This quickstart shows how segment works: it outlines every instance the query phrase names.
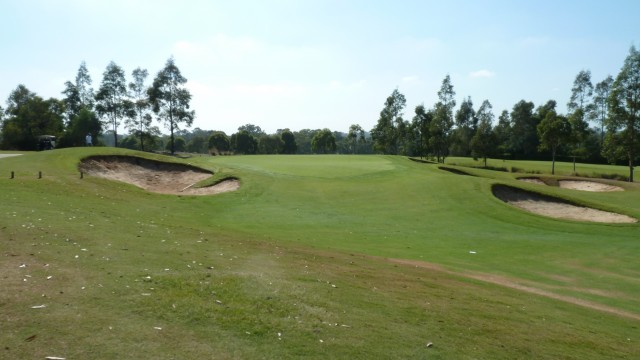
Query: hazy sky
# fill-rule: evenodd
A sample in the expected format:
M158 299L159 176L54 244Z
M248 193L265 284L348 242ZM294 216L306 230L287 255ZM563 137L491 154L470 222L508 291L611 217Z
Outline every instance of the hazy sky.
M359 124L368 131L375 125L385 100L396 87L407 98L406 119L411 119L416 105L434 106L443 77L450 74L458 102L470 95L476 110L486 98L492 103L495 117L522 99L539 105L552 98L558 101L560 113L565 111L575 75L582 69L591 70L593 84L618 73L631 45L640 45L640 0L565 1L561 0L447 1L264 0L260 1L165 0L1 0L0 7L0 98L3 108L9 93L21 83L42 97L61 97L65 81L74 81L80 62L85 61L90 71L94 89L98 89L105 67L113 60L129 74L138 66L150 72L148 84L171 55L187 80L196 116L194 127L234 133L242 124L252 123L271 133L284 127L292 130L325 128L346 132L351 124Z

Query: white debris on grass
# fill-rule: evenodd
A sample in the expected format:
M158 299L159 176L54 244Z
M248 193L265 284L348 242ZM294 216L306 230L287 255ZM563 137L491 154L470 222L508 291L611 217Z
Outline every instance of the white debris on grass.
M40 305L36 305L31 307L33 309L37 309L46 308L46 305L44 304Z
M154 327L155 330L162 330L162 327Z
M44 358L47 360L66 360L66 358L54 356L48 356Z
M468 252L471 254L476 254L477 252L472 250Z

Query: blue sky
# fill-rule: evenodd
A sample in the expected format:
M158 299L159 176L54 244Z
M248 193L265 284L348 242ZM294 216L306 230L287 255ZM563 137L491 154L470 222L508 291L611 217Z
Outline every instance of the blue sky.
M74 80L80 63L85 61L90 71L94 89L98 89L105 67L113 60L129 74L138 66L150 72L149 83L171 55L189 83L196 119L193 126L232 133L243 124L252 123L271 133L284 127L292 130L325 128L346 132L351 124L359 124L368 131L375 125L385 99L396 88L407 97L406 119L411 119L416 105L434 106L442 79L450 74L458 102L470 95L476 110L486 98L492 103L495 116L524 98L537 106L552 98L558 102L560 112L565 112L573 81L579 70L591 70L594 85L610 74L616 76L631 46L640 43L640 0L582 1L445 1L275 0L271 1L57 0L5 0L0 3L0 100L3 106L10 92L22 83L42 97L61 97L65 81Z

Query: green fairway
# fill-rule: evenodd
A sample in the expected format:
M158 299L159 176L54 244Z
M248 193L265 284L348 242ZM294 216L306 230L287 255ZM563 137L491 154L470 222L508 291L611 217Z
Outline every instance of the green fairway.
M189 359L301 358L556 359L635 359L640 355L640 224L601 224L558 220L528 213L503 203L491 194L491 185L499 183L536 191L576 203L640 218L640 185L620 183L625 192L592 193L516 181L521 174L466 168L472 176L457 175L428 164L394 156L255 156L168 158L153 154L153 159L189 163L215 172L214 178L237 177L242 184L238 191L212 196L179 196L150 193L131 185L87 176L81 179L76 166L83 157L100 154L152 155L110 148L60 149L0 159L0 313L2 318L0 358L43 358L47 356L105 359L118 358ZM613 173L612 166L587 171Z

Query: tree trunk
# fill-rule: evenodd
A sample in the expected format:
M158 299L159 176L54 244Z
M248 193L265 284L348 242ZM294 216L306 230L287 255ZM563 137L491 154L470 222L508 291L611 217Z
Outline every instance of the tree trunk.
M171 151L171 155L174 155L175 150L174 147L174 129L173 122L171 122L170 127L170 137L171 147L170 145Z
M634 182L634 173L633 158L629 158L629 169L630 173L629 174L629 182Z
M554 146L554 149L552 151L552 175L556 174L555 173L555 162L556 150Z

